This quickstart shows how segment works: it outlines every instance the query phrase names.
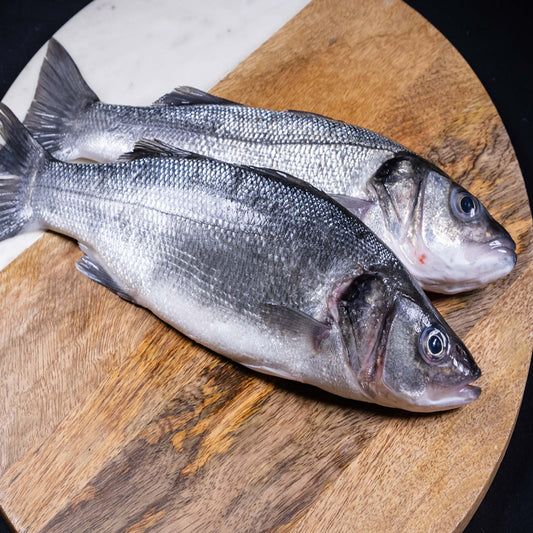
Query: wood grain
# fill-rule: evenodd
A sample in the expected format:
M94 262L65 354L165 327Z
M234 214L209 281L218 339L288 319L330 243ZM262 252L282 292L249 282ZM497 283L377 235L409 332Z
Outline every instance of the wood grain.
M333 397L314 388L253 373L193 343L143 309L130 305L82 276L72 266L81 253L72 241L49 233L0 274L2 332L0 336L0 372L7 395L0 407L0 500L3 510L18 531L359 531L461 531L482 498L500 462L514 426L525 383L533 341L533 276L530 210L519 167L503 125L482 86L455 49L419 15L402 3L361 0L315 0L213 89L219 95L253 105L310 110L364 126L396 139L439 165L480 198L517 240L519 259L512 274L484 289L452 297L434 297L435 303L474 354L484 373L481 382L483 393L478 401L456 412L417 416Z

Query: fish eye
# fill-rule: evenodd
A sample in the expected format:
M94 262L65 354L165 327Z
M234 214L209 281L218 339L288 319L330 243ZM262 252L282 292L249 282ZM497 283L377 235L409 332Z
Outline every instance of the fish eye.
M471 196L469 195L463 195L460 201L460 207L464 214L470 215L475 212L475 205L473 200Z
M471 220L479 213L479 203L477 199L469 193L463 190L453 190L451 201L453 212L462 220Z
M419 340L419 349L422 356L428 363L433 363L441 361L448 353L448 345L449 347L448 339L445 333L438 329L433 327L428 327L421 333Z

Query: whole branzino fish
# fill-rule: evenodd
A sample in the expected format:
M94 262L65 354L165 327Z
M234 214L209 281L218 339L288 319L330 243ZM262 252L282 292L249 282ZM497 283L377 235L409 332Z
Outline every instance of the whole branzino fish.
M60 44L52 39L43 65L35 98L25 122L38 141L57 157L66 160L85 158L101 161L115 160L142 138L158 139L175 146L233 163L273 168L295 175L333 196L355 214L389 246L425 289L437 292L452 293L480 287L510 272L516 261L515 244L504 228L493 219L479 201L433 165L394 142L368 130L309 113L272 111L239 105L191 88L180 88L164 96L150 107L132 107L103 104L86 84L73 61Z
M157 142L142 141L123 161L107 164L68 164L53 159L31 136L4 105L0 104L0 134L5 142L0 155L0 240L30 228L47 228L77 238L85 254L77 265L80 271L124 298L147 308L191 338L255 370L308 383L342 396L417 411L450 409L477 399L480 389L469 384L481 375L471 355L433 306L392 252L356 217L325 194L302 181L279 172L232 165L172 148Z

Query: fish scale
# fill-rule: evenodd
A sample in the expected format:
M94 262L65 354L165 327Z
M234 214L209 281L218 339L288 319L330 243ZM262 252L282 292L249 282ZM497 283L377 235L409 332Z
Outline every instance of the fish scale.
M195 260L195 269L205 274L196 278L199 289L209 281L212 295L235 300L251 294L285 304L290 295L291 303L295 303L296 287L269 284L272 294L265 294L265 286L251 275L258 262L272 278L280 277L284 282L290 274L316 277L319 286L321 271L330 272L336 264L360 256L356 263L367 269L373 263L399 269L398 262L365 227L352 217L346 216L344 221L334 211L338 209L327 197L320 198L299 189L264 178L259 172L239 169L205 159L151 159L123 163L74 166L55 162L36 179L32 207L35 218L43 225L68 234L93 249L110 248L105 253L111 272L135 266L135 259L153 253L156 264L162 254L158 250L163 249L183 265L182 254ZM192 276L184 276L179 268L162 261L153 276L169 282ZM226 193L228 189L240 189L241 194L232 197L229 205ZM310 237L300 244L302 223ZM284 217L282 209L291 208L291 217ZM213 276L222 284L216 289L212 286ZM350 247L349 235L352 241L359 240L358 248ZM233 278L230 274L241 270L247 272ZM235 173L242 186L236 187ZM299 248L305 248L306 256L299 253ZM109 246L117 239L121 245ZM308 268L315 263L315 273ZM276 258L270 253L275 246ZM246 284L239 284L240 279L246 279ZM142 280L138 279L134 285L140 285ZM113 178L101 179L109 174ZM308 296L300 294L302 301Z
M216 105L156 106L146 107L114 106L98 102L81 115L78 125L80 139L78 151L68 146L68 152L56 154L66 159L83 158L112 161L133 147L135 140L156 138L164 142L214 158L242 164L277 168L306 178L322 190L334 189L337 194L360 195L365 192L366 182L360 179L345 180L342 176L342 169L349 169L349 175L370 174L395 153L407 150L400 145L368 130L310 114L274 111L237 105ZM38 137L46 147L46 133Z
M136 142L143 139L157 139L175 147L236 164L273 168L298 177L331 195L362 220L397 256L426 289L438 292L453 293L480 287L508 273L516 262L515 244L509 234L489 214L479 201L455 183L441 171L400 144L369 130L315 114L298 111L277 111L244 106L189 87L180 87L165 95L150 106L136 107L102 103L85 82L72 59L56 40L51 40L44 60L36 93L25 122L40 143L57 157L66 160L85 158L101 161L114 161L123 153L132 150Z
M70 164L57 161L40 146L6 106L0 103L0 175L0 240L32 228L50 229L76 238L84 253L77 266L82 273L127 300L143 306L196 341L255 370L312 384L340 396L414 410L450 409L477 399L480 389L469 384L481 374L472 357L396 257L357 217L319 190L283 172L228 164L153 141L141 142L119 162L106 164Z

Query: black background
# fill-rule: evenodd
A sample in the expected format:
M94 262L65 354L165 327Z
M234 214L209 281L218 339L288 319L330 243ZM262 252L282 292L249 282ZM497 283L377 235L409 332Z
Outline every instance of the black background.
M490 95L506 127L517 155L530 197L533 191L533 116L532 109L533 87L533 46L531 42L531 10L528 1L452 0L443 1L410 0L406 2L418 11L446 36L468 62ZM533 532L533 460L532 456L533 426L531 415L533 404L533 380L530 375L516 427L502 464L485 498L467 528L466 532ZM29 60L53 33L89 2L85 0L23 0L13 1L0 0L0 93L2 97ZM11 531L0 517L0 533Z

